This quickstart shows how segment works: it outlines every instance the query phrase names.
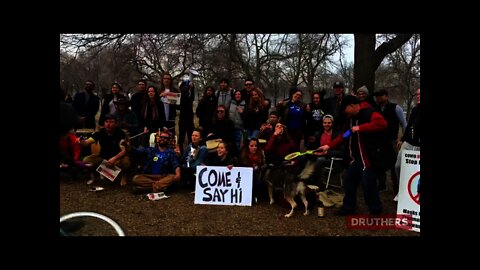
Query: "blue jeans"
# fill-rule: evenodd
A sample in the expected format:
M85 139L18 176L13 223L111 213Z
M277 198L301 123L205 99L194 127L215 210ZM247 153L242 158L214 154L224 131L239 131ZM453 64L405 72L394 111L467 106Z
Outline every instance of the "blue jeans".
M247 140L251 138L256 138L258 133L259 133L259 130L257 129L247 129Z
M372 168L368 168L364 169L361 159L356 159L353 163L349 165L346 172L346 176L344 182L344 188L345 194L343 202L343 208L349 210L355 210L356 204L356 196L358 184L361 183L363 188L364 196L365 201L371 211L381 211L381 203L379 197L379 193L376 182L376 173Z
M243 129L241 129L235 128L234 135L234 141L238 151L238 153L240 153L242 140L243 136Z

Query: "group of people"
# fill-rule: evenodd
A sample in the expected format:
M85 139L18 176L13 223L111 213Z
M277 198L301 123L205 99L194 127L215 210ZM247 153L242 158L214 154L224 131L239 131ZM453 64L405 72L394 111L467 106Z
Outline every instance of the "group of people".
M99 121L99 128L87 138L78 138L65 127L60 134L62 163L95 168L105 159L110 167L115 165L123 169L120 184L125 185L131 176L134 193L142 193L164 191L176 184L194 188L196 165L223 166L245 166L254 168L253 187L253 198L262 197L266 191L261 175L266 166L281 166L285 164L284 156L300 150L302 140L305 148L319 150L313 158L316 172L303 179L319 185L321 175L318 171L330 156L344 157L346 171L344 182L345 197L343 206L336 214L343 215L355 213L356 203L356 191L358 184L362 184L366 202L372 214L382 213L379 191L386 189L385 172L391 169L394 191L398 191L399 159L396 154L398 132L401 126L403 135L399 142L404 142L399 149L419 149L421 133L420 124L420 89L417 94L417 103L407 124L400 106L388 101L388 92L382 89L374 93L376 103L368 94L368 89L363 86L352 95L346 95L342 81L333 83L334 96L323 100L323 94L315 91L309 104L302 102L303 91L295 86L290 89L288 98L281 101L273 107L260 88L256 87L252 78L246 79L243 90L235 90L229 87L229 79L221 79L217 92L213 86L207 86L194 112L194 84L180 83L179 90L173 87L171 74L165 73L159 92L155 86L147 86L146 80L139 80L137 85L138 91L129 99L120 93L121 85L113 83L111 93L104 98ZM73 101L73 108L81 118L70 127L96 128L94 116L100 105L98 97L92 94L94 83L87 80L84 92L76 94ZM80 159L77 149L98 142L101 152ZM168 92L182 93L180 105L172 104L165 99ZM154 132L154 144L149 143L147 135L141 135L139 140L129 140L132 134L140 133L149 134ZM300 176L305 160L294 160L296 171ZM178 140L175 145L175 121L177 109L180 113L178 125ZM199 127L194 127L194 115L199 118ZM215 142L215 148L208 148L206 141ZM95 173L89 183L96 181ZM65 157L71 157L69 163Z

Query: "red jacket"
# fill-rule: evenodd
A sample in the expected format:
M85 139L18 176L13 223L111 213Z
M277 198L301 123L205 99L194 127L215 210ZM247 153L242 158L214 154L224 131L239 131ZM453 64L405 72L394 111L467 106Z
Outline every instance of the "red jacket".
M365 168L372 166L372 160L376 159L373 155L377 146L380 139L378 136L382 136L383 134L378 132L385 130L387 127L387 123L383 116L379 112L374 110L371 105L366 102L360 102L360 110L358 114L354 116L346 122L345 131L354 126L359 126L359 131L346 138L348 141L347 147L350 158L350 164L354 161L355 157L360 157ZM342 134L336 137L329 145L330 148L335 148L344 141ZM360 153L353 153L351 149L358 149ZM358 143L353 148L352 143Z
M68 132L66 137L61 137L59 142L60 152L61 153L66 156L71 157L72 157L74 161L80 161L81 151L81 146L78 142L77 144L76 142L78 138L73 134L74 133Z

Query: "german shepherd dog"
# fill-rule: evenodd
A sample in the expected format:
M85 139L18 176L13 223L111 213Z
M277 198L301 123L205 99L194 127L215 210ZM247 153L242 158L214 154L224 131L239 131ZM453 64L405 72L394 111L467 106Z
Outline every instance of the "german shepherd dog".
M308 202L306 198L306 187L303 181L296 176L293 172L293 166L284 165L279 167L266 167L264 175L264 180L267 184L268 188L268 192L270 200L270 204L274 204L273 193L274 189L283 189L284 197L291 207L291 211L285 215L286 219L292 216L297 205L294 199L296 195L300 195L300 197L305 207L304 216L309 214L308 206Z

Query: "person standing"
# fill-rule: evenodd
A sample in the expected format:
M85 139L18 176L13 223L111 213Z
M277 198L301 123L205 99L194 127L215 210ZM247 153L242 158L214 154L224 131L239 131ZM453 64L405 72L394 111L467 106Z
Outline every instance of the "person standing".
M184 81L180 84L181 98L180 104L179 106L180 110L179 123L179 137L178 143L181 154L184 149L184 140L187 139L187 144L191 143L192 134L194 129L194 118L193 103L195 96L194 92L195 88L192 81L188 82Z
M347 119L344 124L343 131L345 131L344 135L338 136L331 142L318 148L321 152L326 152L331 148L335 148L344 142L346 151L349 155L347 158L349 165L347 168L344 184L344 190L345 194L342 208L334 214L338 216L343 216L355 213L356 203L356 196L358 184L362 183L365 201L369 208L371 214L376 215L381 214L382 210L379 194L376 183L376 172L381 169L381 158L378 154L379 147L382 145L381 140L382 131L386 129L387 123L382 115L373 108L366 101L362 102L355 96L349 95L342 98L341 108Z
M307 115L306 108L306 104L301 101L303 93L300 89L296 87L292 87L289 91L289 99L281 102L277 106L277 110L280 114L281 118L281 122L286 125L288 133L297 146L299 146L304 136L304 133Z
M412 110L404 133L401 139L397 144L397 149L399 149L395 166L396 177L400 178L401 157L403 150L407 150L420 151L421 145L421 139L422 133L421 129L420 104L420 87L416 93L417 104ZM398 195L398 193L394 200L395 202Z
M212 118L214 117L217 105L217 101L215 95L215 90L213 86L207 86L204 91L202 98L200 100L195 113L199 120L199 126L203 128L205 134L209 134L211 132Z
M173 130L175 136L175 127L176 111L179 107L175 104L171 104L167 98L167 93L171 92L174 93L179 93L179 91L174 87L172 75L166 71L162 77L161 87L159 93L160 98L163 103L164 107L165 119L165 127L170 130Z
M320 135L323 131L323 117L325 114L323 110L323 105L321 101L322 97L321 92L312 92L312 102L306 105L306 125L304 133L305 136L304 139L305 148L309 149L309 147L314 145L316 140Z
M234 92L234 98L231 102L228 114L230 119L234 122L235 129L234 134L234 141L237 149L237 153L239 153L242 145L246 140L243 135L244 135L244 121L246 114L246 106L245 102L242 98L241 91L236 89Z
M260 127L268 118L268 111L269 109L266 104L263 93L260 89L256 88L250 91L250 96L251 94L250 101L246 105L244 115L244 127L246 130L246 138L244 139L257 138L259 131Z
M104 96L103 103L101 108L101 112L99 120L99 126L102 127L104 122L105 115L110 114L114 114L116 111L116 107L115 103L118 99L123 98L127 99L126 98L123 94L120 93L122 89L120 85L121 84L114 82L116 83L112 83L111 88L111 93Z
M146 99L147 93L147 84L146 80L142 79L139 79L136 86L138 91L130 96L130 104L131 110L135 113L138 118L139 122L141 121L140 116L141 118L141 112L144 98L145 99Z
M147 87L147 94L142 102L141 110L140 112L141 114L139 118L140 120L140 127L143 128L143 131L152 133L156 132L161 129L165 126L165 115L163 103L160 100L158 92L156 88L152 85ZM145 147L148 145L148 136L145 136L141 142L141 145Z
M74 99L72 106L76 111L83 119L83 124L84 128L91 129L96 129L96 124L95 117L99 109L100 105L100 100L98 96L93 93L95 85L92 80L87 80L85 83L85 92L82 92L75 94Z
M387 128L384 132L388 139L386 147L385 157L388 161L387 170L390 169L394 192L397 193L399 184L398 178L395 172L395 163L397 154L394 152L396 151L395 147L397 142L400 125L402 129L402 134L404 134L407 125L402 108L398 105L389 101L388 92L384 89L380 89L374 93L376 100L376 104L375 106L384 117L388 124ZM380 172L378 176L378 185L379 191L387 191L386 182L386 172Z
M335 126L332 128L336 129L340 128L343 126L344 118L343 113L341 110L341 102L343 98L345 95L345 90L343 82L339 81L335 81L333 85L334 95L333 97L326 98L325 101L325 108L324 113L332 115L335 119Z
M229 79L223 77L220 81L218 90L216 93L217 105L224 105L228 113L229 110L231 101L234 99L233 94L233 90L230 86L230 84Z
M244 87L241 91L242 99L245 100L246 105L248 106L250 100L251 94L251 89L252 91L255 87L253 78L249 78L246 78L244 82Z

